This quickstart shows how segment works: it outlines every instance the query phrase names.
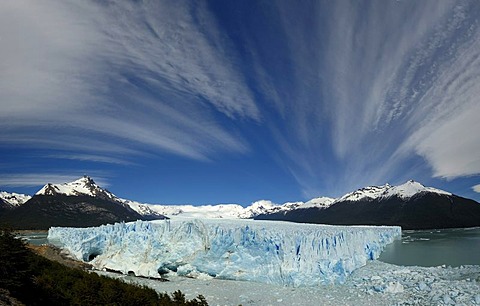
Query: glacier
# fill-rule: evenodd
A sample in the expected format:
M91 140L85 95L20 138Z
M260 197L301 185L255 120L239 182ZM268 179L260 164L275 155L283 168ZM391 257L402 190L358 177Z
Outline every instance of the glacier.
M87 261L97 270L113 270L128 274L147 277L166 277L170 274L200 278L213 278L250 281L296 287L303 286L315 286L321 284L343 283L354 270L377 258L385 246L401 236L401 228L396 226L338 226L294 223L275 221L204 219L179 219L170 220L140 221L89 228L69 228L53 227L49 229L48 236L49 243L58 246L78 260Z

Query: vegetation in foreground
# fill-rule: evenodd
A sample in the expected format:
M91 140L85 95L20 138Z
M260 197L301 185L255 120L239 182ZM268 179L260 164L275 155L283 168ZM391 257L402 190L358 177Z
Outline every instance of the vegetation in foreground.
M154 289L127 284L122 281L75 269L70 268L44 258L27 249L24 242L15 238L11 230L5 229L0 229L0 305L13 305L17 301L27 305L180 305L203 306L208 305L204 297L200 295L192 300L187 300L181 291L176 291L170 297L167 293L158 294Z

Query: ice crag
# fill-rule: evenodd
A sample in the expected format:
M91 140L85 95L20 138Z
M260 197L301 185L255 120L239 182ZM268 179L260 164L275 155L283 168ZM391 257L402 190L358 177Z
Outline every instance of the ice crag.
M194 277L213 277L225 279L243 280L294 286L312 286L328 283L343 283L348 275L356 269L366 264L367 260L376 259L386 244L401 236L401 227L389 226L382 227L370 226L338 226L302 224L275 221L187 219L183 220L162 220L150 222L140 221L129 223L120 223L92 228L50 228L48 235L49 242L66 249L73 257L89 262L97 269L110 269L126 273L132 272L139 276L158 277L170 273Z

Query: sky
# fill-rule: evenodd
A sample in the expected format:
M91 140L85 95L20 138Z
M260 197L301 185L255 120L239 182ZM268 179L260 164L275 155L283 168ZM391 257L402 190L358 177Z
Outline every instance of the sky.
M241 1L15 0L2 0L0 6L0 190L33 194L46 183L63 183L86 174L118 196L147 203L189 204L237 203L245 206L256 200L268 199L278 203L306 200L320 196L337 197L364 186L403 183L410 179L480 201L480 1L325 1L249 0Z

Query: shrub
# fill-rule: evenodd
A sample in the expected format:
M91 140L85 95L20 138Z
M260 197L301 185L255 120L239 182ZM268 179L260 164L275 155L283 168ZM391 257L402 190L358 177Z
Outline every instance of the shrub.
M167 293L158 294L151 288L124 283L122 281L64 266L56 262L50 261L28 250L22 241L14 237L11 230L5 229L0 229L0 289L7 289L12 296L27 305L136 305L177 305L204 306L208 305L204 297L200 295L194 299L188 301L180 290L173 293L171 298Z

